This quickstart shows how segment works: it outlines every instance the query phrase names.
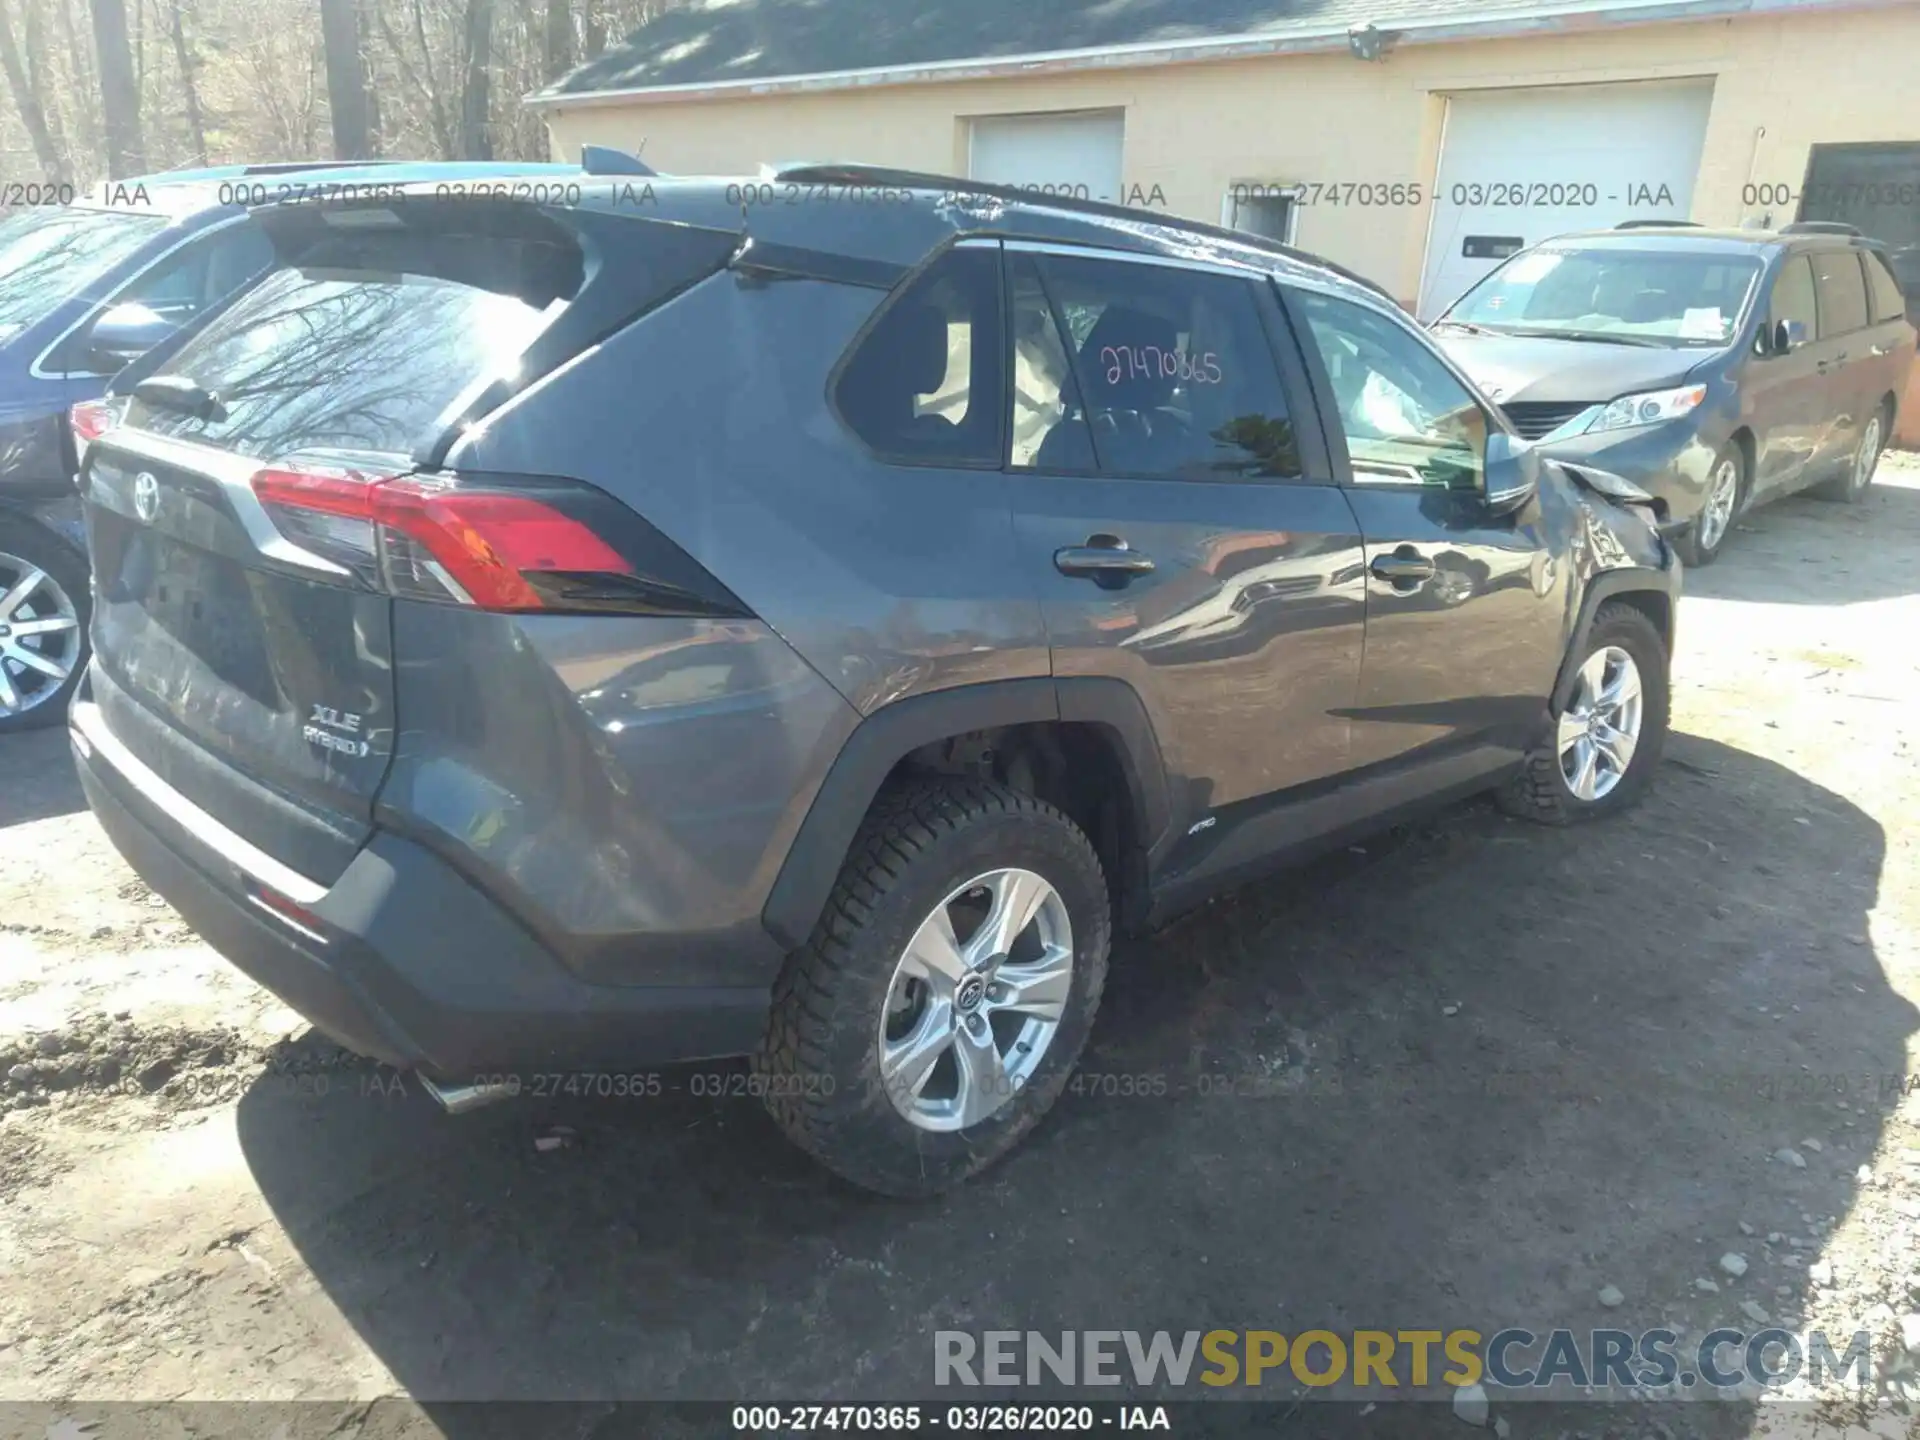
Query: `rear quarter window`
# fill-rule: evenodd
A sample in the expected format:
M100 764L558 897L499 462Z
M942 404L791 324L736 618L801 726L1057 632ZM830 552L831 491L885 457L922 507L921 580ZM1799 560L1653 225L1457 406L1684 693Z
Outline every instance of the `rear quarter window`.
M1887 257L1877 251L1867 250L1862 252L1861 257L1867 278L1872 317L1875 324L1902 318L1907 307L1902 288Z

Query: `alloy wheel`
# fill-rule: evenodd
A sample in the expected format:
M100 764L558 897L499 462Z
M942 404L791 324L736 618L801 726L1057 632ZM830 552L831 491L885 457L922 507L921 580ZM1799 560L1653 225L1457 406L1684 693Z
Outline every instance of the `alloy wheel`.
M1878 461L1881 438L1881 416L1877 413L1867 421L1854 460L1853 472L1850 478L1851 491L1857 495L1869 488Z
M1618 646L1608 646L1595 651L1580 667L1572 695L1558 725L1558 755L1561 775L1572 795L1592 803L1606 798L1625 776L1640 738L1643 718L1642 680L1631 654Z
M1708 495L1698 522L1698 542L1701 549L1711 551L1718 546L1730 527L1739 493L1739 471L1735 459L1728 457L1721 460L1712 473Z
M0 551L0 718L16 716L37 708L59 693L79 660L81 638L76 603L52 577L29 560Z
M1074 946L1067 905L1052 884L1033 871L1011 867L981 875L952 891L922 922L895 966L879 1028L878 1055L881 1080L896 1109L913 1125L929 1131L961 1131L993 1115L1030 1081L1059 1029L1072 989Z

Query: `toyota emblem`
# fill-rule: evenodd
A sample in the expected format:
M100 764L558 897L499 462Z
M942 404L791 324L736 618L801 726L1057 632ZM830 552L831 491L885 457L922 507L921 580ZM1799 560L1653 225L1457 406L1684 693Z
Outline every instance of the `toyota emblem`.
M134 508L141 522L152 523L157 513L159 498L159 485L156 477L150 471L137 474L133 488Z

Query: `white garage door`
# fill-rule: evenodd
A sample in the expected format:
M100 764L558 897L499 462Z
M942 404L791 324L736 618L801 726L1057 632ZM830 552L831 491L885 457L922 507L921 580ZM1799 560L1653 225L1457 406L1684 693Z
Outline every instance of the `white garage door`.
M972 121L970 143L970 178L1119 204L1122 197L1123 112L1109 112L983 117Z
M1685 81L1520 89L1461 94L1449 98L1421 295L1420 315L1430 319L1512 251L1566 231L1608 227L1627 220L1687 219L1712 97L1712 81Z

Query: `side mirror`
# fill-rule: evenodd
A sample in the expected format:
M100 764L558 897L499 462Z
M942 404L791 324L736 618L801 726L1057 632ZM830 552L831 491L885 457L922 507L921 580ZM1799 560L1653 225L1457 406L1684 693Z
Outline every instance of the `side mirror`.
M1542 464L1540 455L1528 444L1502 430L1490 430L1485 452L1485 500L1488 511L1494 515L1506 515L1518 510L1534 497L1538 489Z
M97 319L87 336L86 357L89 368L100 374L113 374L178 329L178 322L137 303L127 303L110 308Z
M1773 323L1770 340L1770 350L1772 354L1784 355L1807 344L1808 335L1805 322L1791 319L1783 319Z

